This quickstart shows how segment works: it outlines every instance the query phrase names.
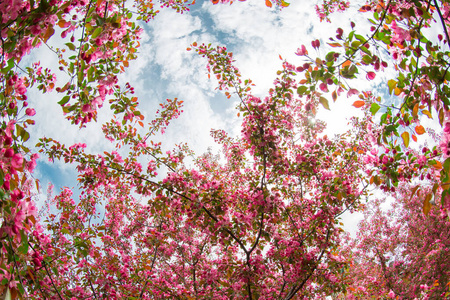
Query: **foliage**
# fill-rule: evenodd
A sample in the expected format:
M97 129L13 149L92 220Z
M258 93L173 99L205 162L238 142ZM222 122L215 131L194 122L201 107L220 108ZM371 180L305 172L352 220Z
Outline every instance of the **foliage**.
M319 298L328 295L427 297L445 296L448 260L436 259L448 253L448 244L440 235L448 226L450 168L449 69L448 35L450 4L446 1L371 1L360 8L361 13L371 14L371 35L358 32L355 23L347 34L340 27L327 44L333 51L323 52L325 44L318 39L311 42L316 58L304 44L295 52L305 60L301 67L285 61L265 99L252 95L252 80L242 80L231 54L225 47L193 44L191 49L207 59L208 68L227 97L239 97L238 112L242 116L241 137L231 137L221 129L210 132L222 148L222 157L207 153L196 157L184 143L166 154L153 138L181 113L182 100L166 100L148 127L147 135L140 135L135 128L145 126L132 85L119 86L117 77L136 58L142 29L136 21L150 22L162 8L169 8L186 14L195 1L136 1L132 10L125 1L29 1L13 0L0 2L1 21L0 96L1 117L0 192L2 219L0 231L1 253L1 290L11 298L24 297L32 299L74 299L235 298ZM39 186L32 176L38 156L26 146L30 136L26 128L35 124L34 117L38 112L28 104L27 90L33 86L45 93L54 90L62 96L59 103L66 118L80 128L97 119L97 111L107 100L116 117L103 125L103 132L116 149L101 155L86 154L83 143L68 147L51 138L42 137L37 145L46 157L77 165L81 194L75 201L72 189L66 188L49 200L58 212L38 219L34 197ZM395 205L402 213L385 215L378 209L362 228L370 226L369 234L360 245L350 242L344 249L340 217L346 211L362 210L369 186L397 196ZM359 97L352 105L365 111L364 118L352 119L353 130L334 138L323 136L324 122L314 120L318 109L329 109L329 99L336 100L344 94ZM58 81L53 70L41 68L39 61L25 66L23 60L34 49L54 38L55 32L61 32L61 47L54 49L61 70L69 80ZM397 75L386 82L391 99L352 87L352 80L363 77L369 81L391 67ZM435 120L444 128L438 144L416 150L417 135L428 133L422 121L425 117ZM348 2L331 0L316 8L321 20L329 20L330 13L348 8ZM437 21L443 30L435 36L426 36L423 31ZM405 224L416 229L432 224L434 229L424 240L422 231L407 230ZM432 268L440 263L443 271L410 275L414 270ZM287 2L266 0L267 7L287 8ZM375 278L381 285L376 285L362 274ZM406 188L419 181L421 189ZM351 256L364 264L351 263ZM98 214L99 207L105 210L104 217Z

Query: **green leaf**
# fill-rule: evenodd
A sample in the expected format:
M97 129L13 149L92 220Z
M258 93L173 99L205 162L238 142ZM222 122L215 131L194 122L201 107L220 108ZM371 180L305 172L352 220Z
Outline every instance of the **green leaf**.
M297 89L297 93L300 95L304 95L307 91L308 87L307 89L307 86L301 86Z
M377 20L379 20L379 16L378 12L375 11L374 14L374 18Z
M389 91L390 95L392 95L392 91L394 90L397 85L397 81L393 80L394 79L390 79L388 82Z
M373 55L372 54L365 46L362 46L360 49L360 50L369 55Z
M59 104L62 106L63 106L70 100L70 96L66 95L68 96L64 96L58 103Z
M72 43L67 43L65 44L70 50L75 51L76 48L74 44Z
M91 82L93 81L93 74L95 70L95 67L91 66L88 70L87 74L88 76L88 81Z
M1 69L1 71L3 74L7 74L14 66L14 58L12 58L8 60L7 65L6 67Z
M321 98L320 96L319 101L325 109L330 110L328 100L326 98L322 97Z
M358 71L357 67L353 64L349 67L349 74L353 76L354 74L358 73Z
M82 68L78 73L77 76L78 82L79 84L83 82L84 77L84 73Z
M450 169L450 157L446 159L443 165L445 172L449 173Z
M367 42L366 41L366 38L361 35L357 34L355 34L355 38L362 42L363 43Z
M396 127L393 125L389 125L387 126L386 126L384 134L387 136L389 136L392 132L396 131Z
M372 103L370 108L370 112L373 114L371 115L375 115L378 111L380 109L380 105L379 105L376 103Z
M351 41L353 39L354 33L356 31L351 31L348 37L349 41Z
M353 41L351 44L352 48L357 49L361 44L361 42L359 41Z
M17 285L17 287L19 291L20 295L24 295L25 294L25 290L22 284L19 282Z
M406 148L407 147L409 146L410 137L409 133L405 131L405 132L402 133L401 136L403 140L403 142Z
M325 60L329 62L334 61L335 57L334 59L334 53L336 52L330 52L326 55L325 59L327 59Z
M18 247L18 251L23 254L26 255L28 252L28 240L27 235L26 235L24 230L20 230L21 238L22 243L20 247Z
M29 133L21 126L17 124L16 123L16 127L17 135L20 136L23 142L26 142L30 137Z

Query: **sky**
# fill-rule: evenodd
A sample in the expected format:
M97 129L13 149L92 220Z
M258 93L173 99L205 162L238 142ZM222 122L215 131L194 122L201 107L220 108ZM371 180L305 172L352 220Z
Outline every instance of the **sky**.
M141 111L150 121L158 104L168 98L177 98L184 101L184 113L170 125L162 139L168 150L176 143L185 142L199 155L210 149L214 152L219 151L209 134L211 128L225 130L233 136L240 135L240 121L235 110L237 98L228 99L216 88L216 81L207 79L206 60L192 51L185 50L194 42L225 46L232 52L243 77L251 79L256 85L253 90L256 95L264 97L270 89L282 62L279 56L295 64L303 64L303 59L294 54L302 44L306 45L311 56L315 56L310 41L318 38L324 46L330 37L334 36L338 25L347 33L350 29L350 20L359 25L359 30L367 30L370 25L366 19L369 15L357 14L359 7L354 0L350 9L344 13L336 13L331 16L332 23L319 22L314 7L317 1L302 0L292 1L289 7L282 10L266 7L263 0L250 0L229 5L214 5L208 1L198 1L191 11L181 14L165 8L148 24L143 23L144 32L137 60L132 62L126 73L121 75L120 83L130 82L134 87L140 103ZM86 128L81 130L64 120L58 101L60 96L55 93L43 95L33 89L30 94L37 112L36 125L30 131L32 138L29 144L35 144L37 137L48 136L68 145L85 141L89 152L100 153L113 150L111 145L104 138L100 129L102 122L111 120L112 112L105 106L100 110L98 122L89 124ZM64 186L76 187L76 173L73 166L57 162L53 164L46 161L45 157L40 158L35 176L40 179L44 195L46 183L53 182L56 191ZM348 117L362 113L351 105L354 100L344 97L335 103L330 103L331 111L321 110L317 117L329 123L326 133L330 136L347 131ZM42 64L57 70L57 58L42 45L29 59L40 59ZM354 231L360 215L345 215L344 223L347 230ZM382 87L386 84L382 76L378 76L371 84ZM369 84L364 80L352 82L357 87ZM317 54L326 53L326 47L322 46ZM55 39L56 47L59 39Z

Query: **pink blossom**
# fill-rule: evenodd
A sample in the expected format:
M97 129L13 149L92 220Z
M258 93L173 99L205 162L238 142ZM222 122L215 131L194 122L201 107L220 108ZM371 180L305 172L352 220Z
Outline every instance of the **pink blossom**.
M26 114L26 115L30 116L34 116L36 113L35 109L31 108L27 108L25 112Z
M444 126L444 130L443 128L444 133L449 134L450 134L450 122L446 122Z
M23 158L21 154L19 153L15 153L17 154L14 154L11 160L11 166L15 169L20 169L23 165Z
M16 83L15 89L16 87L16 92L21 95L24 95L27 91L27 89L23 83L24 82L18 81L20 82Z
M29 172L33 172L33 171L35 168L37 164L36 161L39 157L39 154L35 153L31 155L30 160L27 165L27 168Z
M441 140L440 145L439 145L443 154L443 155L445 158L450 157L450 135L446 134L444 134Z
M322 90L324 92L328 92L328 88L326 83L321 83L319 86L320 90Z
M367 72L366 78L369 80L373 80L375 78L376 74L373 72Z
M410 32L398 26L396 22L394 21L392 21L392 29L394 34L393 35L391 39L392 42L397 43L402 43L406 40L410 42L411 38Z
M14 154L14 150L11 148L7 148L9 149L6 149L4 153L4 157L9 158L11 158Z
M92 112L93 110L90 104L84 104L82 107L82 111L85 113Z
M296 53L295 54L299 56L303 56L308 54L308 52L305 46L303 45L299 48L298 48Z
M98 96L96 97L95 97L91 103L94 107L96 107L101 108L103 104L104 100L104 96Z
M359 91L355 89L353 89L353 88L349 90L347 94L347 97L350 97L359 93Z
M312 41L311 43L313 48L318 49L320 46L320 41L316 39L317 40Z

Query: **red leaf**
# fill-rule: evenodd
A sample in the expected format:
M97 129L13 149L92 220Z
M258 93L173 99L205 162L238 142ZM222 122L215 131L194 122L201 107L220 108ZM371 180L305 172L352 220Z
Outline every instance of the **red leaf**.
M266 0L265 4L266 4L267 7L271 8L272 6L272 2L270 0Z

